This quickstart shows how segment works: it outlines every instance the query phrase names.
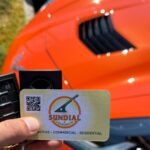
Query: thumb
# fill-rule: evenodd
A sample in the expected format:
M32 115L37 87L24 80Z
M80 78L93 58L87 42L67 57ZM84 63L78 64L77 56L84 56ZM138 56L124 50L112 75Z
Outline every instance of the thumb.
M7 145L15 144L21 142L25 140L29 137L37 133L38 130L40 126L38 121L34 118L28 117L30 118L24 118L9 120L5 121L0 123L0 149L4 146L9 146Z

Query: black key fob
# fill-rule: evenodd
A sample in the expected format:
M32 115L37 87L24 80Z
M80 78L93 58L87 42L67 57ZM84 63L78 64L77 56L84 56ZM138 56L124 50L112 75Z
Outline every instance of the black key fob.
M16 118L20 117L20 113L19 100L19 88L18 86L16 77L14 73L11 74L3 75L0 76L0 121L4 121L4 120Z
M60 70L54 70L49 71L19 71L20 83L20 88L23 89L62 89L62 74Z

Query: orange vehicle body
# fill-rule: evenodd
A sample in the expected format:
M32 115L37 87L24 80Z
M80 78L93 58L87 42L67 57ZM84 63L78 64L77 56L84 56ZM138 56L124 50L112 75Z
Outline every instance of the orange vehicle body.
M54 69L61 69L63 74L63 89L105 89L110 91L111 95L111 119L129 118L150 117L150 40L150 1L148 0L60 0L55 0L43 10L37 14L33 20L23 29L14 41L10 48L4 64L2 73L7 73L11 71L15 71L17 75L18 73L17 69L37 70ZM133 44L136 48L100 55L94 55L89 49L79 38L78 26L85 21L99 16L103 16L105 12L111 15L113 24L118 33L119 33L125 38Z

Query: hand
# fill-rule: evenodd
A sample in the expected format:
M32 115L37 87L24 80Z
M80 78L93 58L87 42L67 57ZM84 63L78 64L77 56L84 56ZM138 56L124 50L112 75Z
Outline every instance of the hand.
M10 146L8 145L19 143L27 139L31 136L37 133L39 129L40 126L38 121L34 118L30 117L28 118L23 118L8 120L0 123L0 149L4 147L5 146ZM38 141L36 142L35 142L26 146L25 149L26 150L52 150L50 149L56 150L54 149L58 150L61 146L62 142L60 141Z

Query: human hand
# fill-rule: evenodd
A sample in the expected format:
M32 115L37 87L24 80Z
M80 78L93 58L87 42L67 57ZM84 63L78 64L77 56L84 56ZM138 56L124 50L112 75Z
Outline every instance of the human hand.
M1 149L5 146L6 146L14 144L19 143L27 139L31 136L37 133L38 131L40 126L38 121L34 118L30 117L26 118L23 118L15 119L4 121L0 123L0 149ZM58 150L61 146L62 142L60 141L38 141L36 142L35 142L26 146L25 145L25 150Z

